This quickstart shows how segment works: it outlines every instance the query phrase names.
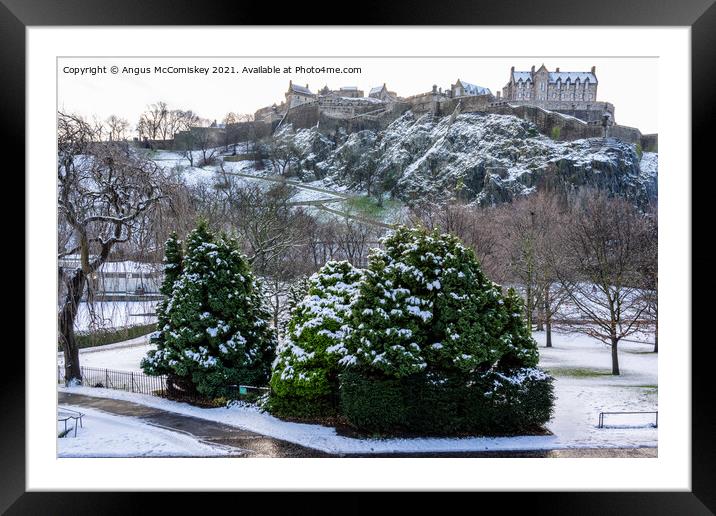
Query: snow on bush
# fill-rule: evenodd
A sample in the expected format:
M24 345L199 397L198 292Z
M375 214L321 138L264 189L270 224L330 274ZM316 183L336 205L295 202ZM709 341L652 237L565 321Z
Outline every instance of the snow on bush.
M354 365L372 373L398 378L422 372L466 373L493 368L535 366L538 358L536 345L521 319L521 301L513 291L503 295L500 287L484 275L472 250L462 245L455 236L402 227L384 240L384 249L373 252L356 300L352 307L350 322L354 329L345 340L346 351L340 362L345 365Z
M329 261L315 274L310 277L308 293L295 307L288 325L287 334L281 341L273 367L271 382L271 406L277 414L290 411L293 415L314 413L322 407L309 404L325 405L330 408L332 399L337 393L338 362L344 351L343 342L347 329L345 322L363 273L345 261Z
M151 338L157 345L142 362L142 368L148 375L169 374L169 384L207 396L218 396L223 394L229 386L240 384L261 385L267 382L275 347L275 335L269 324L270 314L263 305L260 285L250 269L235 240L225 236L216 237L202 221L189 236L185 252L182 256L180 243L169 239L165 263L166 277L161 291L169 296L158 308L158 332Z

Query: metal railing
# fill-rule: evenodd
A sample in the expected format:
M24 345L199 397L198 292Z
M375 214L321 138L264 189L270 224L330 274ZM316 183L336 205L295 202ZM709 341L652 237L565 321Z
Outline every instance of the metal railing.
M167 375L151 376L140 372L84 367L80 367L81 375L81 385L91 387L112 389L161 397L166 397L167 389ZM250 394L262 394L268 391L269 387L261 387L245 385L233 385L226 389L230 399L238 400ZM60 385L65 382L63 366L57 366L57 381ZM190 397L196 401L208 401L203 397Z
M658 428L658 411L609 411L607 412L600 412L598 422L598 428L604 428L604 415L612 415L635 414L655 414L655 421L654 426Z
M140 372L93 368L87 367L81 367L81 385L91 387L105 388L137 393L152 395L157 395L166 389L166 376L151 376ZM58 383L64 383L64 372L62 366L58 366Z

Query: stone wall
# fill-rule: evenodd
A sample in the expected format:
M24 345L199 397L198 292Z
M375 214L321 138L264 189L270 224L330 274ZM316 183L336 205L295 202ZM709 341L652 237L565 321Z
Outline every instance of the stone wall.
M286 115L281 125L290 123L294 129L308 128L313 127L319 122L319 103L314 101L310 103L304 104L290 109Z
M642 135L641 140L641 146L643 151L648 152L658 152L658 134L645 134L647 135Z

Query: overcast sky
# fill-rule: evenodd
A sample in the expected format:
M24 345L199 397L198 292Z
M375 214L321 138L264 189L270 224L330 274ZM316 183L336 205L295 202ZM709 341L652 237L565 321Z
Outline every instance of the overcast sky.
M658 62L656 58L563 58L557 59L507 58L218 58L63 58L58 60L58 109L104 119L113 114L128 119L134 127L140 114L147 105L163 99L172 108L191 109L204 118L220 121L227 112L250 113L261 107L282 101L290 79L301 85L308 84L313 92L327 84L332 90L344 86L357 86L367 94L371 87L384 83L401 97L428 91L435 84L444 89L459 79L490 88L494 94L508 82L511 65L517 70L529 70L533 64L537 70L543 62L551 72L557 67L562 71L589 71L593 65L599 82L597 100L614 103L616 123L639 128L644 134L658 132L657 100ZM243 67L276 66L281 68L281 73L263 74L234 73L222 74L110 74L111 66L142 68L160 66L195 67L233 66L239 73ZM305 73L295 72L295 66L312 67L361 67L360 73L343 74ZM105 66L108 73L93 75L74 75L63 71L65 67L83 68ZM291 66L291 73L284 73L283 68Z

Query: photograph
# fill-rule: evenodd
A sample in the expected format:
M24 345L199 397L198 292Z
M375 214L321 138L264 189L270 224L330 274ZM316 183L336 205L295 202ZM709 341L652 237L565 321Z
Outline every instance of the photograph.
M648 7L645 0L578 2L567 9L549 0L517 10L504 3L480 7L461 0L447 9L392 12L388 5L355 8L354 26L285 19L300 14L262 6L275 14L173 0L172 10L76 0L60 6L44 1L0 0L2 50L7 156L25 160L24 190L7 189L9 201L24 191L25 242L25 346L7 345L1 461L5 467L1 514L121 514L145 512L151 493L199 493L201 510L212 510L214 495L241 496L247 493L277 509L286 491L286 511L298 510L291 493L348 493L343 502L302 505L365 514L376 504L360 501L370 492L458 493L503 504L524 500L525 512L540 514L708 515L714 506L709 346L693 333L710 305L692 297L709 289L694 282L694 226L711 220L691 213L712 190L692 177L699 158L711 153L713 61L714 0L685 0L690 8ZM186 497L168 496L187 512Z
M445 56L390 57L58 56L56 74L57 457L64 459L132 457L237 458L657 458L659 454L659 90L660 62L656 56Z

